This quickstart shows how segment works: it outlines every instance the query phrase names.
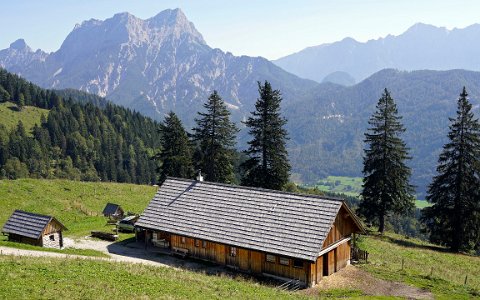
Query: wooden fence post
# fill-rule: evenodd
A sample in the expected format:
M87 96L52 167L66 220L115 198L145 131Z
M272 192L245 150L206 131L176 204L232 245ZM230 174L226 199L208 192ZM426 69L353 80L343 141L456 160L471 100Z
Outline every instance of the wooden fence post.
M402 265L401 269L403 272L404 268L404 258L402 258Z
M467 285L468 273L465 277L464 285Z

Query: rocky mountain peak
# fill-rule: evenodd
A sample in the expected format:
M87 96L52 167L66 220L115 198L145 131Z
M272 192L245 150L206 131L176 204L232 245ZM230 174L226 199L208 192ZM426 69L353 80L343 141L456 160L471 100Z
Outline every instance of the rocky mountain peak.
M201 34L195 27L193 23L188 20L188 19L181 9L178 8L174 9L168 9L161 12L155 16L151 18L146 20L150 27L159 30L169 28L171 32L177 36L179 36L182 34L187 34L194 38L198 42L202 44L206 44Z
M17 39L16 41L10 44L10 48L12 49L19 50L26 50L30 52L31 50L26 43L24 39Z

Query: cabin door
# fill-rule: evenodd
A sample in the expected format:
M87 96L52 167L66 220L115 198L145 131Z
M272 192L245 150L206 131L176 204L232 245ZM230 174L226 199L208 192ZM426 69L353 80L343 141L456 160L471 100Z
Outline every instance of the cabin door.
M237 247L229 246L225 248L227 249L226 257L226 265L232 266L234 267L238 267L238 251Z

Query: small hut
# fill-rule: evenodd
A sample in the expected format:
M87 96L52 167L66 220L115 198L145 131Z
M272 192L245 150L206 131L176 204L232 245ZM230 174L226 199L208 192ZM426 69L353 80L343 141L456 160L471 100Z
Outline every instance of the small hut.
M27 212L20 210L15 210L2 228L2 233L8 235L8 239L12 241L35 245L40 247L57 248L63 248L63 238L62 231L68 229L55 218L51 216L44 215Z
M124 215L124 211L120 206L120 205L112 203L107 203L103 211L103 215L106 217L107 217L112 220L118 220L123 219Z

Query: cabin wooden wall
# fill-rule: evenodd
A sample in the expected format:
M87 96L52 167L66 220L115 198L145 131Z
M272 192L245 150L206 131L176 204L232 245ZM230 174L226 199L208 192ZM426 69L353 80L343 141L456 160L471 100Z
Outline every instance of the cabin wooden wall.
M337 270L341 269L345 267L349 264L351 248L350 241L340 245L336 248L337 262Z
M201 239L196 245L194 238L184 237L184 244L181 236L172 234L170 237L171 246L188 250L190 256L216 262L220 264L232 266L244 271L255 273L266 273L282 277L298 279L307 283L307 275L311 264L303 260L302 267L295 267L293 258L283 257L288 261L288 265L284 265L280 264L280 256L275 255L275 262L266 262L266 253L247 249L236 247L236 256L231 256L231 246L207 241L206 246L202 248L203 244Z
M344 207L341 207L333 225L328 235L324 242L322 249L336 242L345 237L350 236L350 234L354 232L357 226L352 219Z
M52 221L48 223L44 230L42 235L47 235L59 232L63 229L62 228L60 224L57 221L53 220Z

